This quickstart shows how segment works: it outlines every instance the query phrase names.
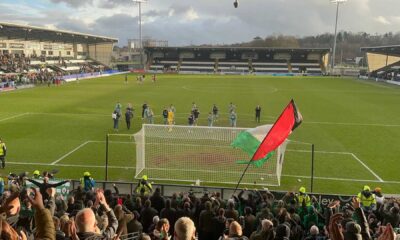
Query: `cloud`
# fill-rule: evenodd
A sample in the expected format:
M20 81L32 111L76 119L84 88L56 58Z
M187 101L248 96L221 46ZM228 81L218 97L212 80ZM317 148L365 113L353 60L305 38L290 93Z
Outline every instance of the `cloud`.
M185 14L185 20L190 21L195 21L193 20L199 19L199 16L197 12L192 8L190 8Z
M234 43L251 40L256 36L265 37L272 34L282 34L300 36L319 34L334 31L336 7L327 0L241 0L238 8L234 8L232 4L233 0L222 1L208 0L150 0L142 6L143 20L143 35L162 40L168 40L171 45L208 44ZM30 0L28 4L24 4L26 0L3 0L0 4L0 19L34 25L54 27L62 29L120 38L122 45L129 38L138 38L137 8L131 0ZM347 31L375 33L393 32L400 28L399 0L350 0L340 6L338 26L338 31Z
M392 23L383 16L379 16L373 19L379 23L383 24L384 25L389 25Z
M53 3L63 3L72 7L76 8L83 7L87 5L93 4L93 0L49 0Z
M133 6L133 1L131 0L101 0L97 2L97 6L103 8L108 8L106 9L120 7Z

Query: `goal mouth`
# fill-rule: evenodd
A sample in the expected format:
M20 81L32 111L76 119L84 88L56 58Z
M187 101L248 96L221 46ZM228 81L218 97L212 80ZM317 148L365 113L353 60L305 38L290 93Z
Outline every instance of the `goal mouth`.
M236 184L245 167L245 165L235 163L239 160L250 160L250 156L240 149L232 147L231 144L240 132L248 130L247 128L240 128L191 126L143 124L142 129L134 135L136 146L136 169L135 178L141 178L144 174L153 180L173 182L221 184ZM243 179L242 184L247 185L279 186L286 145L285 141L276 151L276 154L260 167L251 166Z

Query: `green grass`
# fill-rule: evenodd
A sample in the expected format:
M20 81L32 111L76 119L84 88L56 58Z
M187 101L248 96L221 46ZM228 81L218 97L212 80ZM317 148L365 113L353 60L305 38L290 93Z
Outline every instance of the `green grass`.
M257 104L262 105L262 124L273 123L290 99L294 98L304 118L303 124L290 136L291 140L315 144L315 179L314 191L334 193L356 193L366 184L382 187L384 192L396 193L400 186L397 161L400 155L400 87L367 81L363 81L347 78L313 77L222 76L190 75L159 75L157 84L153 84L148 80L142 86L135 83L135 75L131 75L129 84L124 84L124 75L119 75L70 83L57 87L39 87L0 94L0 135L8 146L7 168L0 173L40 170L60 169L59 177L79 179L84 171L89 170L96 179L104 179L105 146L105 137L107 133L113 133L111 113L118 100L124 105L131 102L136 110L132 129L127 131L122 120L119 133L131 134L140 130L142 122L140 115L143 102L147 101L157 116L156 123L162 123L160 115L164 106L174 104L177 110L177 124L186 125L192 102L196 102L200 109L200 125L207 125L207 112L211 110L212 103L216 103L220 109L220 120L217 126L228 126L227 114L229 101L237 104L238 120L238 127L253 127L257 125L254 121L254 109ZM292 190L302 185L309 186L310 166L310 152L286 151L280 190ZM110 143L110 165L116 167L110 169L110 179L133 181L135 162L135 144ZM308 145L293 143L288 145L288 149L297 150L311 150ZM363 162L385 182L378 182L376 177L359 162L356 158ZM53 166L47 165L59 161Z

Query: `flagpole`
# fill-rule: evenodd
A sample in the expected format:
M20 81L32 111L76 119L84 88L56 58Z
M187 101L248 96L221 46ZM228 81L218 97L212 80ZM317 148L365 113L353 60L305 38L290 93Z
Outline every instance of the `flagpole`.
M233 195L235 194L243 178L249 167L253 161L254 156L256 155L257 151L253 154L253 155L245 169L242 174L237 184L233 193ZM277 119L274 123L274 124L263 140L260 145L260 147L262 143L263 143L270 133L277 121L281 118L285 111L287 107L291 104L295 105L294 104L294 100L292 98L291 100L284 109Z
M252 162L252 160L250 160L242 174L238 182L232 195L234 195L236 192L244 176Z
M314 177L314 144L312 144L311 151L311 184L310 188L312 194L313 193Z

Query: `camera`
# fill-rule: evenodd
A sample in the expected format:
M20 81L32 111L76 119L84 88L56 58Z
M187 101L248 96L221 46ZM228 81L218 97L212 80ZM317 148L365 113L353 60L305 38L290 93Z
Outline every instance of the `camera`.
M239 2L238 4L238 0L235 0L233 4L235 8L238 8Z

